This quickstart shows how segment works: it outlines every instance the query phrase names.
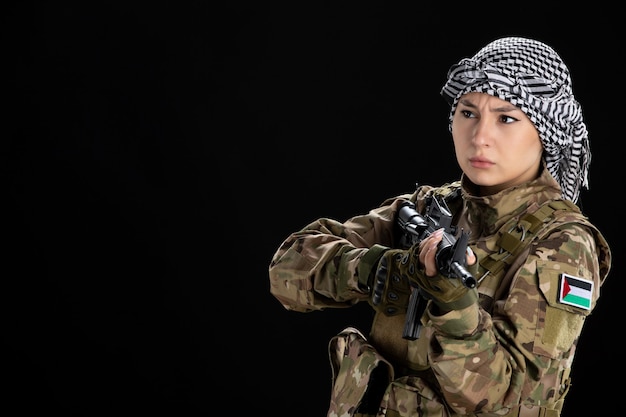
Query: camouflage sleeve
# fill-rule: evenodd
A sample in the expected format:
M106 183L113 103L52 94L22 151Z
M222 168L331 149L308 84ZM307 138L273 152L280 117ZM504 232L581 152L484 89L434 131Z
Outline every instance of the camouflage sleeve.
M368 291L358 282L359 269L371 268L380 256L385 248L393 246L395 214L401 201L408 199L412 195L403 195L385 201L381 206L363 215L356 216L343 223L327 218L321 218L311 223L299 231L288 236L272 257L269 268L270 292L288 310L307 312L332 307L337 308L348 307L369 297Z
M552 231L548 237L532 245L527 251L528 255L514 275L509 292L497 301L492 315L476 306L438 316L429 315L433 336L429 353L430 360L447 402L460 414L478 411L494 411L524 402L538 404L553 403L566 392L570 367L572 363L576 344L582 330L585 319L592 311L599 297L599 290L610 264L610 252L604 240L593 230L577 224L566 224Z

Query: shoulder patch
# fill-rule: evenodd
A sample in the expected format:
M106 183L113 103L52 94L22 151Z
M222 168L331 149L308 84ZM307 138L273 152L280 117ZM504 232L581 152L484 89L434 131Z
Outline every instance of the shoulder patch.
M559 279L559 302L565 304L590 311L593 291L593 281L585 279L564 273L561 273Z

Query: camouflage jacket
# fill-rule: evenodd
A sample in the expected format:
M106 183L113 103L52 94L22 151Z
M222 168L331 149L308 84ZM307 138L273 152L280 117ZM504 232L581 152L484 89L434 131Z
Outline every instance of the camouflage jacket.
M593 310L600 294L600 288L610 269L611 255L607 242L596 228L581 213L572 213L561 217L512 259L501 274L490 274L481 266L478 271L480 303L440 316L432 315L428 309L422 320L424 327L420 337L413 342L401 338L405 316L389 317L377 312L366 344L376 352L375 362L390 363L389 383L377 415L474 416L504 415L522 404L560 409L569 385L569 377L576 347L585 319ZM470 246L481 261L503 252L498 244L500 237L514 228L526 214L535 212L546 203L561 200L560 187L545 169L541 176L535 180L486 197L473 196L466 178L440 187L422 186L413 193L388 199L379 207L341 223L327 218L318 219L287 238L277 250L269 265L270 291L287 310L305 312L350 306L369 299L370 295L358 281L368 259L368 249L375 245L393 247L397 241L396 212L403 201L410 200L422 211L426 195L433 193L445 194L457 190L460 202L452 207L457 225L470 233ZM352 415L359 404L334 404L336 415ZM579 291L571 303L563 289L568 285Z

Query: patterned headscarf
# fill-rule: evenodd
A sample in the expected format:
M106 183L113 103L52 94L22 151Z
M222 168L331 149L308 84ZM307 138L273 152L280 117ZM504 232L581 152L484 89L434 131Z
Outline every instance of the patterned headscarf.
M548 170L562 188L563 197L575 203L578 199L581 185L588 189L588 172L591 156L588 140L588 133L583 119L581 106L574 98L569 70L556 52L550 47L538 41L519 37L506 37L491 42L472 57L463 59L449 69L447 82L440 92L451 106L449 130L452 130L452 119L460 97L469 92L486 93L507 101L520 108L534 124L539 133L544 149L544 158Z

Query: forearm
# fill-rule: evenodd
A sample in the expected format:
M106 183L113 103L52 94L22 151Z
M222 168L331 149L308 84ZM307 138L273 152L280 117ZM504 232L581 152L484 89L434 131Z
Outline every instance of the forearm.
M386 220L389 216L379 214L387 212L388 208L382 208L365 216L358 216L343 224L329 219L320 219L310 224L302 230L289 236L274 255L269 267L270 291L287 309L305 312L332 307L338 308L350 306L360 301L368 299L369 293L364 276L377 261L382 246L378 246L377 242L390 243L392 236L388 230L392 224Z
M366 248L356 248L346 241L339 238L331 240L326 236L307 235L294 239L291 245L287 242L288 247L276 254L269 268L270 284L270 291L286 309L305 312L324 309L330 307L347 307L367 297L367 293L360 290L358 280L354 275L354 269L358 263L359 259L367 250Z

